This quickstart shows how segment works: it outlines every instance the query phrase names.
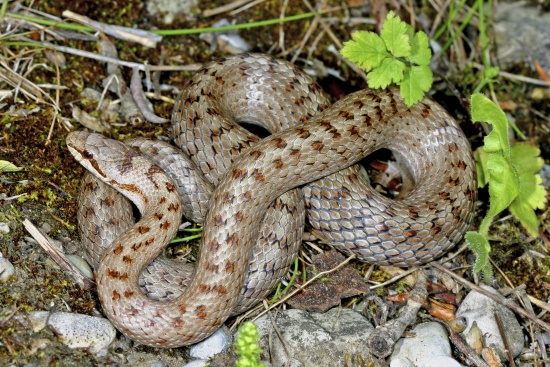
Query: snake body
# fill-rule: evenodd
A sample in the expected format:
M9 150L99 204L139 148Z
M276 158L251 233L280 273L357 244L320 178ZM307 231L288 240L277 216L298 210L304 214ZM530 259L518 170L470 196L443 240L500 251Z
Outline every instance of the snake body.
M142 213L140 221L134 224L125 222L99 262L96 274L99 295L106 314L116 327L134 340L150 346L173 347L195 343L212 333L231 315L251 304L270 287L260 285L275 268L283 272L289 264L267 256L272 265L251 264L252 256L267 250L257 250L260 232L273 241L263 249L288 249L283 226L300 214L299 204L283 204L280 194L295 195L300 203L301 192L292 189L302 187L309 219L315 230L345 252L354 252L361 259L372 263L406 265L427 262L441 255L459 241L471 222L476 195L474 165L469 144L456 122L436 103L427 99L408 109L396 90L379 91L363 90L349 95L328 108L321 90L311 79L288 63L264 55L241 55L215 61L201 69L178 98L172 118L177 143L215 186L206 214L200 254L191 279L187 278L191 270L182 272L179 293L162 301L153 299L140 290L138 280L143 271L162 251L177 229L184 201L178 191L178 185L158 165L141 156L138 150L95 134L74 131L66 138L69 150L95 177L132 200ZM350 166L380 148L390 149L405 168L405 182L411 191L398 201L386 198L361 181L357 169ZM274 134L262 140L237 128L239 121L261 123ZM79 221L87 222L101 211L110 212L107 205L101 204L79 216ZM275 225L267 211L271 205L274 211L291 208L287 217ZM92 179L84 184L83 197L105 189ZM86 237L101 237L97 222L94 230L83 231ZM277 121L296 121L296 126L286 126ZM300 229L292 237L299 245ZM250 278L263 271L263 275L251 282ZM265 230L258 225L263 221L269 224ZM257 293L247 304L248 293ZM109 214L112 222L118 222L115 214Z

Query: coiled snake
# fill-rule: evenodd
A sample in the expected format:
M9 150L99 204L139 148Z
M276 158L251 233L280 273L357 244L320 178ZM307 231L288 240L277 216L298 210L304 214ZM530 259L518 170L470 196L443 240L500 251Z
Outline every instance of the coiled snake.
M471 223L476 195L474 166L470 145L458 125L442 107L428 98L408 109L396 89L384 91L364 90L349 95L329 107L321 90L308 76L288 63L263 55L240 55L215 61L201 69L178 98L172 117L176 143L214 186L212 196L189 184L186 178L173 180L160 169L180 161L179 153L165 144L133 141L134 148L96 134L81 131L68 134L67 145L72 154L96 178L86 177L80 199L79 220L83 242L100 242L99 249L89 250L88 256L95 265L98 291L104 311L117 328L138 343L159 347L174 347L195 343L219 328L228 317L249 307L263 297L284 274L301 241L304 202L312 228L342 251L355 253L359 259L372 263L406 266L430 261L442 255L460 240ZM348 167L380 148L389 148L404 167L404 184L411 189L403 198L392 200L378 193L362 180L356 168ZM195 215L189 197L195 194L206 204L201 251L194 270L173 264L159 255L176 232L185 206L186 217ZM274 134L262 140L237 126L242 121L263 125ZM133 201L141 212L141 220L133 224L129 205L120 200L117 191ZM154 156L165 150L169 151L153 163L138 152L140 148ZM195 169L179 167L175 170L191 172ZM179 195L178 190L187 188L188 194ZM166 290L155 294L156 286Z

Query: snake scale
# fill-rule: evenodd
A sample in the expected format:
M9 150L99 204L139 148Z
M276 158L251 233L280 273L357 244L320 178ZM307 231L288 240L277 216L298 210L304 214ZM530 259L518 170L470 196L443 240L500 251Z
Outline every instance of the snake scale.
M322 90L304 73L289 63L264 55L245 54L213 61L197 72L177 99L172 117L175 140L182 153L166 144L136 140L127 145L99 135L81 131L70 133L66 140L70 152L90 173L84 180L79 200L79 222L83 242L101 244L87 253L95 268L98 292L105 313L118 329L137 342L155 347L175 347L194 343L208 336L223 324L226 319L258 302L285 273L301 241L305 206L310 224L316 232L345 253L355 253L359 259L372 263L406 266L428 262L442 255L460 240L472 221L476 193L474 165L470 146L459 126L440 105L427 98L408 109L396 89L377 91L367 89L350 94L329 107ZM396 200L384 197L363 180L355 163L382 147L391 150L402 167L406 194ZM184 211L205 223L200 253L194 268L179 265L159 255L176 232ZM273 134L262 140L239 126L239 121L260 124ZM189 183L187 175L197 170L210 188L204 190ZM171 177L164 172L180 162L180 153L190 162L174 170L185 173L183 178ZM130 204L121 199L121 194L135 203L141 214L140 221L133 223ZM204 202L195 210L191 202L194 195Z

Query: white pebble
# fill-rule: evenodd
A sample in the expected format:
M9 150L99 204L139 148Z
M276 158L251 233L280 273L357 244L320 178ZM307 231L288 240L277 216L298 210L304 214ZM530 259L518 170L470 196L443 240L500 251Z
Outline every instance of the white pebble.
M15 274L15 269L12 263L7 259L3 257L2 256L0 252L0 282L6 282L11 276Z
M182 367L207 367L209 361L207 360L199 359L201 360L197 360L191 361L181 366Z
M0 223L0 233L8 234L10 233L10 229L7 223L1 222Z
M93 272L91 268L87 262L81 257L77 255L65 255L68 259L82 274L88 278L93 280L94 278Z
M210 359L215 355L224 351L228 349L231 344L231 336L223 329L225 328L220 328L214 333L210 336L204 340L192 346L189 353L192 358L201 359Z

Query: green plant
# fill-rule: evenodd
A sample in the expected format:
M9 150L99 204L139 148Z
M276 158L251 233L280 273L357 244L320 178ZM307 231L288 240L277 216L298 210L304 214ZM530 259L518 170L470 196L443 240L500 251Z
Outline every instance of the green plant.
M477 255L476 263L473 272L483 271L486 280L491 277L491 268L488 262L490 247L487 237L489 227L497 215L507 208L532 236L538 236L539 223L535 213L535 209L542 209L546 202L546 192L542 184L542 179L538 174L544 162L539 156L540 152L538 148L524 143L518 143L510 146L508 135L508 121L504 113L498 106L481 94L474 94L471 98L471 111L472 121L486 122L493 125L493 131L484 138L484 145L476 150L475 154L479 188L489 185L489 209L481 223L478 232L471 231L466 233L465 238L468 244Z
M250 321L246 321L239 329L239 335L235 343L234 348L235 352L240 356L236 363L236 367L264 367L264 363L260 363L260 355L262 351L258 345L259 336L256 325Z
M379 37L375 32L357 31L352 34L352 40L346 42L340 52L345 57L367 71L368 85L372 88L385 88L392 82L400 86L400 91L407 105L411 106L422 99L425 92L430 89L432 82L432 72L429 66L431 56L431 52L427 35L421 31L415 33L412 27L390 12L383 25Z

